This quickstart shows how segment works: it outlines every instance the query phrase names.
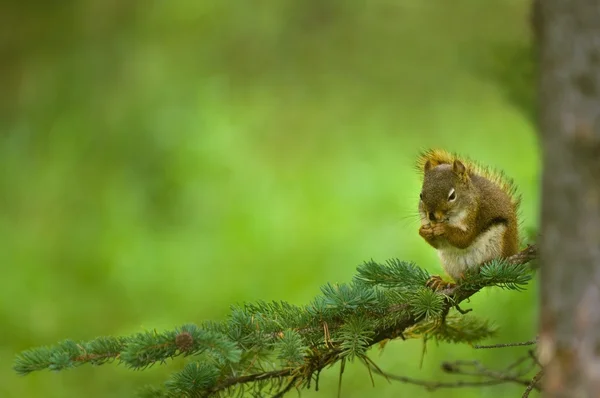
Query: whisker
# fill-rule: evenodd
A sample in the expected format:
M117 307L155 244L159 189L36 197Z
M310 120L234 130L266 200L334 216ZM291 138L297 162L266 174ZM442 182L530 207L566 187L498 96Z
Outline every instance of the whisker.
M395 218L397 221L399 225L400 225L404 228L411 226L415 226L420 224L421 215L417 212L411 211L413 212L408 213L404 213L404 215L401 215Z

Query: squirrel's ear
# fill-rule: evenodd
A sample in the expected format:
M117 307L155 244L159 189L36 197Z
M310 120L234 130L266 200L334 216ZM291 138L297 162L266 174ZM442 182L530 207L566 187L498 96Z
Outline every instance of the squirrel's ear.
M426 172L433 168L438 166L440 163L437 161L432 159L428 159L430 160L427 160L424 166L424 171Z
M453 163L453 171L459 176L466 176L466 168L462 162L458 160L455 160Z

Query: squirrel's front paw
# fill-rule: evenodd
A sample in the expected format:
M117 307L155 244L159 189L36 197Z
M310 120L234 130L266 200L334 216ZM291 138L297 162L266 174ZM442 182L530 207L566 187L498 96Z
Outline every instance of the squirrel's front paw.
M434 237L434 232L432 227L431 224L425 224L420 227L419 232L420 235L425 238L429 238L430 239Z
M441 223L437 223L432 226L432 230L433 236L439 236L444 235L446 231L445 226L446 225Z

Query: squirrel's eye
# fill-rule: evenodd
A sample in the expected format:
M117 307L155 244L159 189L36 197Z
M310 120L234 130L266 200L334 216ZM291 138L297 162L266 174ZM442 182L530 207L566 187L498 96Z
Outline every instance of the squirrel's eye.
M424 194L420 193L420 200L423 200L423 195Z
M453 187L450 191L448 198L448 201L454 201L456 198L456 194L454 189Z

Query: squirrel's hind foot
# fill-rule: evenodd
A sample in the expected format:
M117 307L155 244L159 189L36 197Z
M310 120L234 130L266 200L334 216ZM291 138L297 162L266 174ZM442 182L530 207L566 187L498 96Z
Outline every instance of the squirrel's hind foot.
M439 275L432 275L426 283L426 286L430 288L435 291L437 291L452 288L456 286L456 284L452 282L448 282L443 280Z

